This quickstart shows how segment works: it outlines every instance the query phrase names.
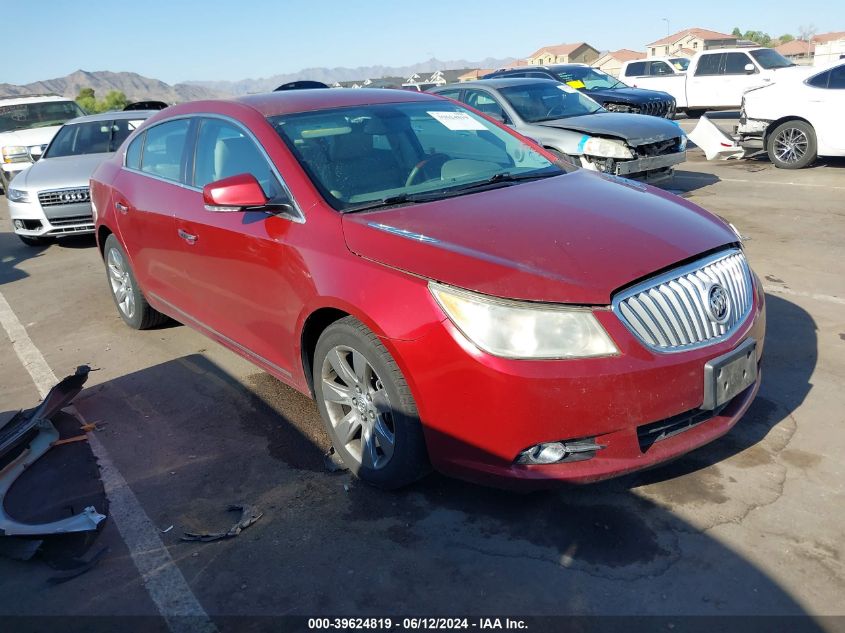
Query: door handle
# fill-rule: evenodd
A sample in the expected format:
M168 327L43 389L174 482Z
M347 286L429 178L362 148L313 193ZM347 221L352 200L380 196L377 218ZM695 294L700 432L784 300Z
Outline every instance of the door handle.
M196 243L198 238L196 235L188 233L182 229L178 229L178 234L180 238L184 239L187 243L192 245Z
M114 205L115 209L121 213L125 215L128 211L128 206L119 202L115 202Z

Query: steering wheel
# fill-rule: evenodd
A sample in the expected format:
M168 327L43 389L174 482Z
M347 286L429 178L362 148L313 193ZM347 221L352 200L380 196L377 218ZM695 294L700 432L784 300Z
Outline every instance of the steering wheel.
M556 104L549 109L544 117L549 117L553 116L554 112L559 109L559 115L565 115L566 113L565 107L561 104Z
M434 153L424 158L414 166L405 181L405 187L408 187L415 183L419 175L423 173L428 168L434 165L436 160L440 162L437 166L441 167L444 163L452 159L448 155L441 153Z

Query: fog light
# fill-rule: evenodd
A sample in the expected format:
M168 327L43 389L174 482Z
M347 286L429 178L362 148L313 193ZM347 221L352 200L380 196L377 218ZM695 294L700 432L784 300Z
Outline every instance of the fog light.
M24 224L22 220L14 220L14 227L19 230L24 228Z
M515 463L536 465L557 463L563 461L580 461L592 458L597 451L606 447L595 442L595 438L585 438L583 439L544 443L533 446L521 452L517 458Z

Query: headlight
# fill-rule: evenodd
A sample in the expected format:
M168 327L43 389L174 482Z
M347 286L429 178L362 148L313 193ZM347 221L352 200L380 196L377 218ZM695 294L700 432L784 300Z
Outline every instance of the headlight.
M31 162L25 146L6 146L1 149L2 155L3 163L26 162Z
M31 200L29 192L21 190L9 188L7 199L13 202L23 203L30 202Z
M431 282L428 287L436 300L453 323L477 347L495 356L519 359L548 359L581 358L617 354L618 349L589 309L575 308L499 299Z
M611 102L603 104L603 107L607 110L611 112L632 113L637 113L641 110L639 107L626 104L616 103Z
M579 143L579 149L584 154L593 156L623 159L629 159L633 158L633 154L623 142L614 140L601 138L591 137L585 135Z

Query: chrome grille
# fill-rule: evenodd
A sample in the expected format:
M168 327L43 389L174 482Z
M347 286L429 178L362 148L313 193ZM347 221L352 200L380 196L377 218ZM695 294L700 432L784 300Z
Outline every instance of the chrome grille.
M737 249L732 249L708 257L650 280L619 293L613 300L613 309L625 325L645 344L654 350L667 352L680 351L712 344L725 339L745 320L753 304L753 287L750 269L742 252ZM728 306L724 315L715 315L711 303L713 288L720 286L724 289Z
M38 198L42 207L46 207L64 205L85 203L90 202L90 193L88 187L78 188L38 192Z
M50 219L50 224L56 227L61 226L66 226L80 224L88 224L93 225L93 217L90 213L86 215L70 216Z

